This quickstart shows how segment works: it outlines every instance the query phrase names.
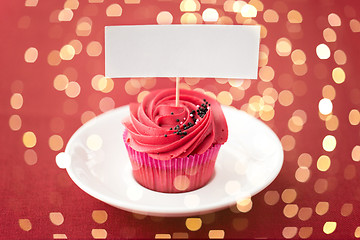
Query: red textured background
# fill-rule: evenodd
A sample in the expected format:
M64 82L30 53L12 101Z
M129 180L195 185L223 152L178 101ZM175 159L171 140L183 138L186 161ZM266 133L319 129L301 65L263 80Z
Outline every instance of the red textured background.
M86 111L91 111L97 115L102 113L99 107L100 100L105 97L111 97L117 107L137 100L137 94L129 95L124 87L128 79L114 79L114 89L108 93L96 92L90 83L93 76L104 73L104 50L98 57L90 57L86 52L86 47L92 40L104 44L104 25L157 24L156 17L160 11L169 11L173 17L173 24L180 24L180 18L184 13L179 8L181 1L164 1L142 0L140 4L127 4L123 1L105 1L99 4L81 0L70 22L50 22L49 17L54 11L64 9L64 1L50 1L41 0L33 7L25 6L25 1L3 1L0 8L0 67L0 122L1 126L0 145L0 239L53 239L55 234L64 234L70 239L92 239L92 229L105 229L109 238L153 238L158 234L187 233L189 238L209 238L209 230L224 230L226 238L305 238L301 229L305 227L312 230L309 238L332 239L360 237L360 179L359 152L354 150L360 143L359 123L351 124L349 118L350 110L360 110L360 84L356 71L360 66L360 31L350 27L350 19L360 20L360 4L356 1L312 1L308 0L284 1L263 1L263 10L258 11L254 20L267 29L267 35L260 40L269 50L267 65L274 70L275 76L271 81L255 80L245 92L245 96L239 101L232 101L233 106L247 110L247 104L252 96L261 95L262 82L278 92L288 90L293 93L294 101L287 107L277 101L274 106L275 116L266 122L285 143L284 136L292 136L295 141L295 147L285 151L284 165L279 175L271 185L252 198L252 208L246 213L229 208L206 216L194 216L202 219L202 227L196 231L190 231L185 224L187 218L163 218L147 216L140 220L131 213L114 208L91 197L78 188L71 180L65 171L56 166L55 157L58 152L63 151L66 143L72 134L82 125L81 116ZM53 87L53 80L59 74L63 74L70 66L73 74L69 79L77 82L81 88L80 94L71 100L71 105L76 107L72 114L64 113L64 103L71 98ZM280 57L276 51L276 41L284 37L291 41L292 50L301 49L306 55L307 72L301 76L294 73L291 57ZM333 108L332 114L338 117L339 125L335 130L328 130L320 116L318 105L323 96L322 91L325 85L334 86L337 96L332 100ZM48 55L53 50L59 50L73 39L78 39L82 44L82 51L69 61L62 61L58 66L51 66L48 62ZM24 160L24 153L27 149L22 140L23 134L28 131L34 132L38 143L32 148L37 154L37 163L29 166ZM339 67L332 56L337 49L343 50L347 57L346 63L340 66L346 74L345 82L338 84L333 81L331 73L335 67ZM304 153L311 155L310 178L305 182L298 181L295 174L299 167L297 158ZM221 84L213 79L204 79L190 88L202 88L216 95L222 91L228 91L232 87L229 83ZM235 24L242 24L235 19L235 13L225 12L223 6L225 1L199 1L201 6L198 12L200 16L206 8L214 8L223 16L229 16ZM293 132L288 127L288 122L294 111L301 109L306 113L307 120L300 132ZM298 216L288 217L283 214L287 204L296 204L299 209L307 207L312 209L311 217L303 222ZM293 9L299 11L303 18L300 31L296 33L289 32L287 13ZM76 36L77 21L84 15L92 19L92 30L90 36ZM337 141L336 148L329 153L322 148L322 141L326 135L333 135ZM51 150L48 141L53 134L60 135L65 145L58 151ZM315 47L324 42L331 49L330 59L319 59ZM106 8L114 2L122 6L122 15L118 17L107 17ZM273 9L280 15L277 23L267 23L262 16L266 9ZM24 53L30 46L38 49L38 57L34 63L27 63L24 59ZM322 155L328 155L331 160L330 168L323 172L317 168L317 160ZM93 210L103 210L109 215L105 223L99 224L92 219ZM15 114L21 116L22 124L20 130L12 130L9 126L9 117ZM14 109L9 102L14 93L21 93L24 103L20 109ZM267 191L276 191L281 198L273 205L267 204L264 200ZM281 197L285 189L293 189L297 192L294 202L286 203ZM327 43L322 34L325 28L332 28L336 33L337 41ZM55 133L49 125L53 118L62 118L64 129ZM64 222L58 226L51 222L48 215L53 212L60 212L64 218ZM329 209L323 216L316 213L317 202L329 202ZM158 78L153 89L174 86L173 81ZM335 12L341 19L341 26L331 26L328 21L328 15ZM323 232L325 222L337 222L337 227L329 236ZM325 179L328 185L322 194L313 189L319 179ZM19 28L19 18L27 15L32 20L27 28ZM31 223L31 229L24 232L19 223L19 219L28 219ZM349 214L341 214L344 203L353 207ZM289 227L293 227L290 236L286 235Z

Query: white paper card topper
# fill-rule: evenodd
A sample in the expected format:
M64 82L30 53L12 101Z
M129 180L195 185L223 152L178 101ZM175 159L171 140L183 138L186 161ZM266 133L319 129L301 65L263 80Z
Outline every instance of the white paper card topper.
M105 75L108 77L119 78L136 77L203 77L226 78L257 79L260 33L260 26L236 25L143 25L141 26L109 26L105 27Z

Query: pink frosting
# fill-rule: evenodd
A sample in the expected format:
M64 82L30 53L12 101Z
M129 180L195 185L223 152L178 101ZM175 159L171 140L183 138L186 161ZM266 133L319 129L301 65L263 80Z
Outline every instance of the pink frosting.
M180 94L179 106L175 107L175 89L165 89L151 92L146 96L141 104L130 104L130 117L122 121L127 130L126 140L135 151L148 153L153 159L166 160L178 157L182 158L191 155L203 153L215 144L222 144L226 142L228 135L228 130L226 121L220 105L216 100L200 92L181 89ZM198 108L200 112L197 112Z

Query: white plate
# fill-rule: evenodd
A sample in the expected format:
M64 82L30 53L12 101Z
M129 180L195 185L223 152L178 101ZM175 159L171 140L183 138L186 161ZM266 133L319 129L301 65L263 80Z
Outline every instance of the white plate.
M282 166L283 160L283 151L279 140L272 130L259 120L242 111L228 107L223 107L229 130L229 139L221 148L215 167L215 173L211 181L205 187L190 192L173 194L156 192L145 188L138 184L132 177L131 167L122 138L124 128L121 123L122 119L129 114L128 106L124 106L105 113L93 119L77 130L68 142L65 152L57 155L57 162L59 166L64 165L68 159L67 171L72 180L83 190L90 195L104 202L121 209L142 214L157 216L187 216L207 213L229 207L239 201L254 195L270 184L278 174Z

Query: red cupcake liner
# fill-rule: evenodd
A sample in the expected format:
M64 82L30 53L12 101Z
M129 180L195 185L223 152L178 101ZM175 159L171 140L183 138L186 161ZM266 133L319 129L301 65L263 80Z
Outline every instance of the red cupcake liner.
M202 154L197 154L182 158L175 158L168 160L160 160L152 158L146 153L139 152L131 148L129 144L124 140L132 166L133 176L138 183L147 188L155 191L167 193L175 193L186 192L198 189L206 185L210 180L214 172L215 163L221 144L216 144L214 145ZM127 136L125 132L124 137Z

